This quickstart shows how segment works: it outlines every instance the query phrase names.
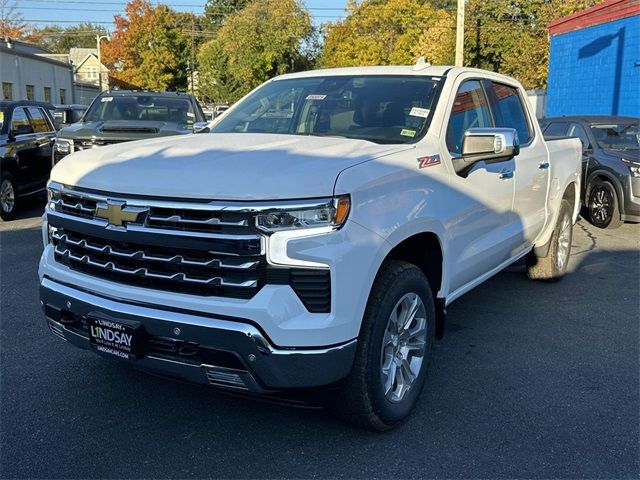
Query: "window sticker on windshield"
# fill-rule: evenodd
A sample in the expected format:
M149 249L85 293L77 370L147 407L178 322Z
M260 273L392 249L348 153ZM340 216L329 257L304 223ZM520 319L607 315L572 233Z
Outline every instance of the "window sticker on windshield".
M418 107L413 107L410 112L409 115L418 117L427 118L431 110L427 109Z
M402 129L402 130L400 133L401 136L415 137L416 133L416 131L414 130L406 129Z
M264 118L283 119L288 119L293 117L293 114L289 112L266 112L263 116Z
M326 97L326 95L318 94L311 94L306 97L306 100L324 100Z
M113 97L102 97L101 100L101 102L109 102L113 100Z

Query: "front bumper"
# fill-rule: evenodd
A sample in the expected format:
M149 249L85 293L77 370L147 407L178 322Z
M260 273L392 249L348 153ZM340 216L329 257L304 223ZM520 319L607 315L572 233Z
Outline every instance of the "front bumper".
M86 316L98 314L116 320L128 320L142 323L147 335L144 354L140 359L128 362L143 370L196 383L262 394L281 390L298 389L330 385L347 376L352 367L357 340L325 348L281 348L274 346L258 327L244 320L175 309L159 308L153 305L128 303L86 292L44 277L40 286L41 303L52 333L74 345L86 349L91 349L86 322Z

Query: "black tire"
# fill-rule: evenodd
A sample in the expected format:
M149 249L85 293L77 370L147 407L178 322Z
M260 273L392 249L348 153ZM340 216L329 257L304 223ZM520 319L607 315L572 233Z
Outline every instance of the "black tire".
M399 261L387 261L381 268L370 294L362 323L354 365L350 374L344 383L332 405L333 411L344 420L367 429L381 431L390 429L409 415L415 406L423 388L427 372L435 330L435 318L434 303L427 279L421 270L410 263ZM388 326L389 319L394 308L400 308L398 303L408 295L423 301L426 331L423 354L418 356L422 361L417 374L404 395L395 402L390 401L385 394L382 377L383 357L382 348ZM391 384L395 389L396 380L392 380ZM388 355L384 358L396 358Z
M587 202L588 215L588 219L591 224L599 228L606 229L613 229L617 228L623 223L621 218L618 199L614 186L609 181L603 180L596 180L590 186Z
M559 215L551 238L547 255L543 257L536 255L535 250L531 251L526 258L527 270L527 274L530 279L552 281L559 280L565 273L569 261L572 239L572 228L573 230L572 217L573 209L571 203L564 198L561 203ZM562 234L565 228L568 228L566 235Z
M18 201L16 185L14 177L7 173L3 173L0 179L0 218L5 221L13 220L17 211ZM9 188L12 193L13 201L10 201L6 196L8 192L6 189Z

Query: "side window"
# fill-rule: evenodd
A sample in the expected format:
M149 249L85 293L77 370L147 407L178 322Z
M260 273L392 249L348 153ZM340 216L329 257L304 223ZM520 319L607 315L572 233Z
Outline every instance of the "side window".
M563 137L567 135L568 123L566 122L553 122L555 123L550 123L544 131L545 137Z
M495 120L496 127L505 128L512 128L516 129L520 143L525 144L531 140L532 134L527 115L520 96L517 89L507 85L491 82L492 98L492 108Z
M583 148L590 148L590 142L588 137L583 127L576 123L571 123L568 131L567 136L579 138L581 140Z
M20 126L29 125L29 120L25 111L24 108L15 108L13 112L12 118L11 129L16 131Z
M470 128L485 128L494 126L488 108L485 96L480 82L475 80L463 82L456 95L447 130L446 139L448 150L453 154L460 154L462 150L462 143L465 131Z
M33 127L35 133L40 133L49 132L53 130L49 124L49 122L44 113L40 108L34 107L28 107L28 111L31 118L31 123Z

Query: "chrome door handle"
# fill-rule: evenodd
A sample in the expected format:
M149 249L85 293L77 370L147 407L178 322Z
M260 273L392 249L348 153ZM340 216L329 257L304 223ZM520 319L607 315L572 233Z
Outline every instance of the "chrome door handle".
M549 162L542 162L544 163L540 163L538 167L540 169L548 169L550 165Z
M513 176L513 171L511 170L504 170L500 172L499 178L502 179L511 179Z

